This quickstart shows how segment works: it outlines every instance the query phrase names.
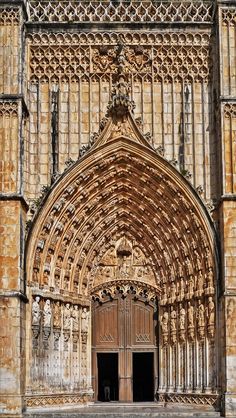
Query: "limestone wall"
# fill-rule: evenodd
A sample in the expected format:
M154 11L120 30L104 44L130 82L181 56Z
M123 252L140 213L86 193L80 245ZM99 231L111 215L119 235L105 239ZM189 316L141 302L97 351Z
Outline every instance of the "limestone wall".
M216 196L217 178L213 173L216 163L216 151L214 124L214 107L212 89L213 58L211 48L213 40L210 29L188 30L173 29L167 32L162 30L129 32L125 29L117 31L103 31L99 33L76 31L53 31L49 30L38 33L30 28L27 37L27 58L28 102L30 115L29 124L29 141L27 145L26 174L26 186L27 196L32 199L40 192L40 186L50 184L52 175L55 170L62 173L69 158L76 160L82 147L88 143L93 133L98 131L100 123L105 115L117 66L116 58L119 44L125 44L125 62L127 71L130 75L131 93L136 105L135 116L143 121L143 130L150 133L150 140L155 148L162 147L166 158L173 161L183 174L190 174L192 185L203 188L203 197L207 200Z

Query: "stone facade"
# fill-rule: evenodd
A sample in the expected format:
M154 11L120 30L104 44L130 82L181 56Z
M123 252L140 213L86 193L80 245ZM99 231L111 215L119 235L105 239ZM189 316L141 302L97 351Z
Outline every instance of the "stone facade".
M0 386L1 390L0 413L4 416L21 416L25 408L86 404L96 398L92 357L93 337L93 310L96 305L121 297L128 302L136 299L159 310L156 330L158 363L155 396L158 401L202 405L218 409L226 416L236 416L236 333L234 323L236 312L236 232L236 172L235 156L236 114L236 6L231 0L150 2L146 1L86 1L2 0L0 6L0 130L1 134L0 187L0 284L1 290L0 341L1 363ZM149 338L140 326L136 338L145 346ZM110 344L112 337L104 332L103 343Z

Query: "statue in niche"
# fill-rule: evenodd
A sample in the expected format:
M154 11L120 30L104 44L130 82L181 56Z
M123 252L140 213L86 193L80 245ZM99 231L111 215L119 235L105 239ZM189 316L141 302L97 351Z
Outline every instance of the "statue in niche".
M168 333L168 329L169 315L167 311L166 310L163 314L162 318L161 319L161 325L162 333L164 334Z
M184 277L181 277L179 285L179 295L182 297L184 297L185 289L185 282L183 278Z
M165 282L162 286L162 300L165 301L166 301L167 297L167 290Z
M183 306L182 305L181 303L179 306L180 311L179 312L179 326L180 330L185 330L186 313L186 312Z
M68 303L67 302L64 308L63 317L63 328L66 329L70 329L71 321L71 313L70 304Z
M51 319L52 313L50 300L48 299L47 299L44 305L43 316L43 326L46 327L50 327L51 325Z
M194 280L193 275L190 275L190 276L187 281L188 288L188 292L189 294L193 294L194 290Z
M191 262L188 256L187 255L185 263L186 267L186 272L187 270L188 275L192 276L193 272L193 270Z
M211 266L208 271L208 273L206 277L207 277L207 284L208 288L213 288L214 286L213 270Z
M119 270L119 277L124 279L129 278L130 272L130 260L125 254L124 256L120 258L119 263L118 272Z
M89 312L86 307L84 307L81 314L81 330L82 332L86 333L88 332L89 324Z
M171 283L170 290L170 298L175 299L176 295L176 285L174 281Z
M49 276L48 275L48 271L45 270L43 273L43 283L44 285L48 285L48 280Z
M38 269L37 268L33 268L33 272L32 281L33 283L37 283L38 281Z
M65 290L69 290L70 280L71 279L67 276L68 277L64 277L64 288Z
M211 296L210 298L209 296L208 301L207 309L208 311L208 325L210 326L214 326L215 322L215 305Z
M193 326L194 328L194 309L190 301L188 303L188 310L187 308L188 314L188 327L192 328Z
M198 303L197 320L198 326L199 328L204 327L205 323L204 313L205 309L204 311L204 306L201 302L201 300L199 300Z
M171 307L170 322L170 330L172 331L176 331L176 319L177 317L176 312L173 307L172 305Z
M61 310L61 306L59 301L56 301L54 305L53 314L53 327L58 328L62 327L61 326L61 316L62 318Z
M198 273L197 280L197 290L201 292L203 291L204 279L202 274L201 271Z
M80 331L79 330L79 314L78 305L74 305L72 313L72 330L76 332Z
M54 284L55 282L55 286L58 290L60 287L60 275L56 274L55 273Z
M63 260L62 256L60 255L59 255L57 260L56 263L56 268L57 266L60 270L62 268Z
M40 297L36 295L35 300L32 304L32 325L36 325L39 326L40 324L41 314L39 302L40 302Z
M179 277L183 278L183 276L184 276L182 263L178 260L178 273Z

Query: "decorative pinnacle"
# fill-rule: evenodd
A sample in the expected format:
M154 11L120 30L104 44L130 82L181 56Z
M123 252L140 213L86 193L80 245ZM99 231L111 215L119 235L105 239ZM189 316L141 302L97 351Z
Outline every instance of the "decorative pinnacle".
M129 112L133 112L135 106L134 101L130 99L129 95L130 91L130 88L128 72L128 67L124 53L124 45L120 44L118 47L117 56L117 61L118 65L117 68L116 81L112 91L111 97L111 101L109 102L107 112L108 116L112 116L121 117L125 116Z

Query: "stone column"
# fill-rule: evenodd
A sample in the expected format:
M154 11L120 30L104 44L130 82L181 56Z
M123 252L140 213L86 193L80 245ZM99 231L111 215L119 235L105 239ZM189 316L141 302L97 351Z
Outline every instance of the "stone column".
M221 273L222 279L220 301L221 310L220 313L220 327L226 331L221 334L221 340L220 365L222 372L221 385L224 395L224 407L226 416L236 416L236 329L235 325L236 315L236 205L236 68L235 64L236 60L236 6L234 1L226 0L222 1L218 0L218 28L219 50L219 91L218 93L219 127L218 131L220 136L219 141L220 145L222 185L219 213L221 246L222 256L222 268Z
M25 376L25 307L26 299L23 273L25 221L27 206L23 197L23 155L24 123L27 112L23 96L22 60L23 42L23 24L26 17L25 2L20 0L6 1L2 0L0 6L0 66L1 70L0 79L0 130L1 134L0 149L0 237L0 350L1 354L0 359L1 363L0 368L0 415L22 416Z

